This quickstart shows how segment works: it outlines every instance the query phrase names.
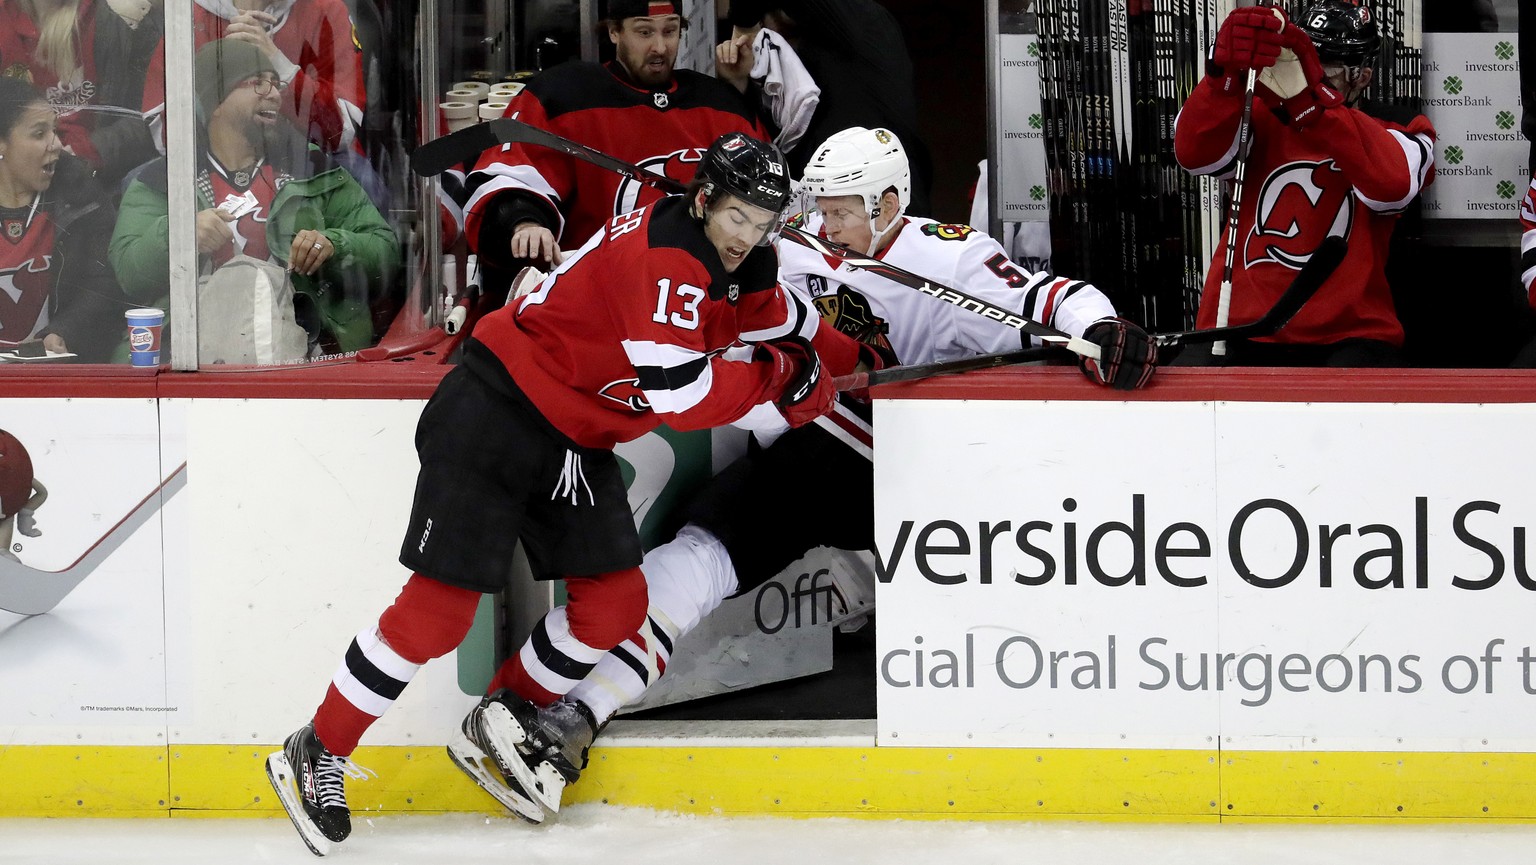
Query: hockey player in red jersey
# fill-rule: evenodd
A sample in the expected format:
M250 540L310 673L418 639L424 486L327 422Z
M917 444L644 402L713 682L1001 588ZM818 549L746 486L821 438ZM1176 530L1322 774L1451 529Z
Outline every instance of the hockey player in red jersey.
M530 794L542 782L529 771L525 753L542 753L549 737L536 708L556 701L611 648L640 627L648 604L640 546L614 447L664 423L682 431L731 424L774 433L807 423L831 407L835 366L823 375L816 348L844 356L843 338L779 285L772 240L791 194L783 156L756 139L734 132L710 145L688 193L611 219L533 291L481 320L466 345L463 363L448 374L424 410L415 436L421 468L400 561L414 572L393 605L353 640L314 718L269 759L268 774L300 834L318 854L351 831L342 776L360 771L347 759L366 729L391 706L420 665L456 649L472 624L481 595L504 589L519 540L540 579L564 579L569 602L537 623L529 642L498 673L488 696L467 716L450 752L457 764L508 806L542 816Z
M563 786L577 779L597 730L614 712L641 695L667 667L672 646L728 597L753 590L816 546L872 550L874 513L870 406L845 399L817 421L774 437L755 433L761 446L719 473L684 509L687 524L674 540L647 553L642 566L650 600L644 624L599 661L565 697L539 710L541 725L557 733L529 762L544 768L539 800L553 811ZM889 130L854 127L834 135L815 150L801 180L802 192L815 196L818 213L807 215L803 228L891 264L937 280L1102 346L1102 360L1083 369L1093 382L1126 390L1146 385L1156 365L1156 346L1140 327L1117 317L1108 297L1086 282L1044 273L1030 273L1007 259L999 243L974 228L903 215L911 193L911 172L901 144ZM826 322L862 342L866 363L922 364L1020 348L1020 332L796 244L780 244L780 281L817 307Z
M1222 24L1207 73L1183 107L1176 123L1175 150L1178 162L1190 172L1229 178L1236 172L1237 141L1247 70L1259 70L1252 122L1252 148L1240 197L1239 228L1231 291L1230 322L1249 322L1270 308L1326 236L1342 236L1349 250L1341 265L1289 324L1275 335L1229 346L1228 363L1243 365L1324 366L1401 366L1404 337L1384 271L1389 242L1398 218L1432 179L1434 130L1423 115L1392 122L1369 115L1359 100L1372 77L1381 40L1371 9L1343 0L1318 0L1293 23L1278 8L1237 8ZM1215 326L1226 233L1209 271L1197 318L1200 328ZM1180 361L1209 362L1208 347L1186 349Z
M603 65L570 61L533 77L508 107L508 115L684 183L691 179L704 149L721 134L736 131L767 139L751 105L729 85L698 72L673 69L683 26L681 3L646 0L608 0L608 34L616 49L616 59ZM579 246L611 217L641 207L660 196L654 189L547 148L514 145L487 150L467 179L466 235L482 266L506 278L524 264L559 264L559 249Z

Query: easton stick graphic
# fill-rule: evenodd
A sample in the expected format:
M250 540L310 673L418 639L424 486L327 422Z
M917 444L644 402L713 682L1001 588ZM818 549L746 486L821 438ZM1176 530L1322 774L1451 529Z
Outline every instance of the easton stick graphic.
M685 186L676 180L656 174L587 146L512 118L504 118L478 124L425 143L411 155L411 169L419 175L430 176L452 167L491 147L512 143L531 144L548 147L674 194L684 192ZM1082 356L1096 360L1100 358L1100 347L1094 343L1050 327L961 291L857 252L845 246L785 224L782 236L854 268L862 269L1037 338L1045 344L1061 346Z
M0 609L26 616L40 615L52 610L121 546L123 542L151 519L165 502L186 486L186 464L183 463L68 567L52 572L32 568L11 559L0 557Z
M1152 335L1161 352L1175 350L1185 345L1258 338L1273 335L1284 327L1316 293L1343 260L1348 246L1342 237L1327 237L1313 253L1283 294L1263 316L1251 322L1219 328L1173 332ZM894 367L870 372L855 373L835 378L834 383L839 392L858 391L877 385L1043 360L1060 354L1057 346L1043 346L954 360Z

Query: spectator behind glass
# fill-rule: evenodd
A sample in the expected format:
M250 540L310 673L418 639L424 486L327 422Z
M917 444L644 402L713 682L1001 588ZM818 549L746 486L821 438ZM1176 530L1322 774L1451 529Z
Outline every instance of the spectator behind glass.
M37 90L17 79L0 77L0 242L0 352L34 356L50 353L74 353L79 361L96 362L107 360L123 332L126 304L108 266L105 240L110 234L115 214L91 178L90 166L63 152L54 110Z
M89 161L96 162L96 154L90 140L90 114L74 110L92 102L99 86L100 74L89 48L94 42L94 0L0 0L0 75L21 80L35 86L60 115L59 134L69 151Z
M304 139L280 117L279 106L284 99L276 68L256 46L231 38L210 42L198 50L195 63L196 98L199 115L196 230L201 272L206 274L240 254L287 267L295 289L295 314L318 352L326 354L362 349L375 341L370 314L375 288L399 261L397 237L354 178L331 157ZM129 296L139 303L164 304L169 263L166 171L164 158L151 165L126 191L109 252Z
M901 28L889 10L874 0L730 0L728 17L732 27L732 38L724 48L725 60L731 59L731 47L748 48L759 27L766 26L787 38L822 94L799 146L786 153L794 176L798 178L816 152L804 142L820 142L845 129L854 127L885 128L895 133L909 157L912 175L912 197L906 212L912 215L930 216L931 157L918 132L914 69ZM752 63L747 58L744 71L721 63L720 74L739 88L745 87L744 75Z
M361 65L361 51L354 37L352 20L344 0L277 0L269 4L260 0L194 0L193 21L195 43L199 48L222 37L242 41L258 49L269 62L284 86L281 110L307 138L331 154L355 146L366 100ZM163 149L165 96L163 41L154 53L143 89L142 106L157 145Z
M1345 0L1315 0L1292 22L1274 8L1240 7L1223 20L1206 74L1182 107L1175 126L1175 156L1191 174L1236 177L1236 146L1247 70L1257 72L1250 150L1244 177L1230 295L1230 324L1253 321L1270 309L1325 237L1342 235L1349 247L1344 260L1288 325L1272 337L1228 344L1224 360L1202 345L1188 348L1178 362L1263 366L1386 367L1405 365L1404 332L1384 267L1399 218L1434 177L1434 128L1419 114L1393 122L1369 115L1361 98L1372 79L1381 37L1370 11ZM1215 327L1228 232L1222 230L1196 317L1199 328Z

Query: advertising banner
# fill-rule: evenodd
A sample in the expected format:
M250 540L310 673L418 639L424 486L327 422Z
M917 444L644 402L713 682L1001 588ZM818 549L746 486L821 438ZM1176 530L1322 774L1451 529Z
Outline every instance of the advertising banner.
M912 400L880 402L876 515L881 619L877 639L880 743L893 745L1172 748L1225 747L1256 750L1536 750L1528 719L1536 694L1536 596L1526 529L1536 518L1527 432L1536 415L1533 405L1457 405L1206 403L1087 403Z
M1435 180L1423 193L1424 213L1428 218L1517 218L1518 207L1530 179L1527 166L1530 146L1519 130L1522 110L1516 33L1426 33L1423 66L1424 112L1436 128Z
M167 650L184 639L185 618L166 615L167 609L180 610L185 600L184 573L163 568L162 523L164 511L186 486L184 441L179 435L162 439L158 405L151 399L7 400L0 428L0 696L0 730L9 724L33 730L3 735L13 745L35 741L48 729L110 726L159 727L190 712L182 659Z

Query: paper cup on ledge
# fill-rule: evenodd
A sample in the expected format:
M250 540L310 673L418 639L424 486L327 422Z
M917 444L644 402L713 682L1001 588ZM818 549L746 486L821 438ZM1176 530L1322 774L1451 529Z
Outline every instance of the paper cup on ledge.
M495 120L503 117L508 106L507 102L487 102L479 106L478 111L478 116L481 121L486 121Z
M126 311L125 316L128 331L131 365L138 367L153 367L160 365L161 336L165 319L165 312L157 308L139 308Z
M473 90L476 94L476 99L473 101L483 101L491 88L489 83L477 81L463 81L454 83L451 87L452 90Z
M450 132L455 132L474 124L476 120L477 104L470 102L451 101L440 103L440 110Z

